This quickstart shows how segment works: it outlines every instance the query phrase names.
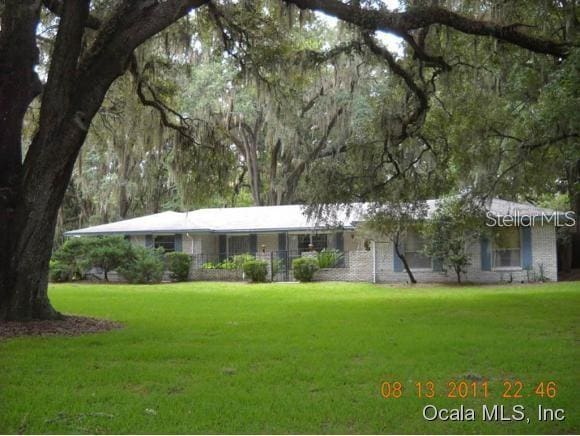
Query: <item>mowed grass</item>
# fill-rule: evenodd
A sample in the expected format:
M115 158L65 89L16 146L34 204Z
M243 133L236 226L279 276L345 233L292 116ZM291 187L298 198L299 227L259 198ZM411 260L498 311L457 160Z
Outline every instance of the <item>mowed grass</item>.
M365 284L271 284L193 283L152 286L99 285L53 285L50 290L51 299L60 311L122 321L126 327L121 330L78 337L19 338L0 342L0 433L465 433L579 433L578 325L580 284L572 283L497 287L395 287ZM525 405L530 422L489 423L481 420L481 404ZM422 408L429 403L442 407L475 407L475 422L429 422L422 418ZM447 399L447 382L467 378L489 379L489 398ZM534 414L538 405L565 409L566 419L560 422L539 422ZM540 381L556 381L559 389L554 399L529 396ZM521 399L502 399L503 381L520 379L524 385ZM386 399L381 396L382 381L400 381L404 387L402 398ZM417 398L415 382L434 381L438 396L433 399Z

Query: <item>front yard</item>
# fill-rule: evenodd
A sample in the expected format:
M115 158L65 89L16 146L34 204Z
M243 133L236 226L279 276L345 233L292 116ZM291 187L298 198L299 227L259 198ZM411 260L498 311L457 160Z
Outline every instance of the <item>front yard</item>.
M64 312L117 320L125 324L125 329L79 337L17 338L0 342L0 433L450 433L580 433L578 413L578 319L580 303L579 282L505 287L423 287L413 288L337 283L256 285L200 282L152 286L66 284L51 286L50 296L56 307ZM463 405L476 410L476 420L460 422L428 422L421 413L428 403L447 408ZM497 423L481 421L481 405L508 405L523 404L530 421ZM448 382L464 380L477 383L477 398L447 398ZM537 405L565 409L565 421L537 422ZM522 399L502 399L504 381L523 382ZM383 381L403 383L402 397L386 399L380 395ZM417 398L416 382L434 381L437 391L434 399ZM553 399L533 393L540 382L556 381L557 393ZM488 399L482 398L481 384L488 380Z

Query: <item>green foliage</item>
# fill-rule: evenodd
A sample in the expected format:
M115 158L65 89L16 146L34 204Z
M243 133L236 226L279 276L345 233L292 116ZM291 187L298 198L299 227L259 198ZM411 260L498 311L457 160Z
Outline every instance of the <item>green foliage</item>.
M70 280L70 277L68 273L68 269L66 265L62 262L54 259L49 260L49 280L52 282L64 282Z
M314 274L319 268L319 264L317 259L309 256L305 256L293 260L292 264L293 270L294 278L301 282L308 282L312 281Z
M186 253L180 252L171 252L164 255L167 262L167 268L170 272L173 279L177 281L187 281L189 276L190 266L191 268L192 259L190 255Z
M422 196L416 185L412 187L400 186L401 191L396 193L398 198L385 204L379 203L375 203L368 206L365 215L365 221L361 229L361 233L367 235L370 240L377 237L382 239L386 239L391 241L404 258L404 250L402 246L404 238L411 231L415 232L419 231L427 215L428 207L426 202L420 199ZM416 283L416 278L407 263L403 262L407 274L411 283Z
M238 265L237 265L233 262L227 259L221 262L212 262L210 261L205 263L200 267L203 269L218 269L231 270L238 269Z
M165 267L163 258L164 250L160 248L154 250L143 247L133 247L133 258L120 267L118 271L125 279L131 283L159 283L162 279Z
M566 212L570 210L570 200L566 194L560 193L548 193L541 195L538 199L538 206L555 210L561 212Z
M484 230L485 217L484 210L473 199L456 196L443 199L438 205L432 217L426 221L422 232L426 242L425 253L442 263L444 271L448 268L455 272L458 282L461 282L461 274L465 273L467 268L471 263L470 245L477 240Z
M87 271L92 267L102 268L104 274L105 280L108 280L108 273L113 270L130 261L133 256L133 249L130 243L121 237L111 236L104 237L84 237L67 239L63 245L54 253L50 266L50 278L54 281L64 281L84 279Z
M216 266L216 269L233 270L239 269L240 267L230 259L226 259L220 263Z
M344 257L344 253L339 250L333 249L322 249L317 255L317 259L319 268L334 268Z
M94 243L94 238L82 237L74 237L66 240L62 246L55 252L52 259L53 261L51 271L54 271L54 277L60 281L77 280L84 279L86 272L90 267L89 253Z
M262 260L247 260L243 265L243 270L246 276L253 282L265 282L267 277L268 268L267 267L267 262Z
M277 258L273 258L271 264L272 262L271 268L272 266L272 274L275 275L283 271L284 263L285 263L284 260Z
M103 270L105 280L108 281L108 272L117 268L132 257L132 248L130 242L121 237L115 236L107 236L94 239L87 246L87 258L90 265L99 268Z
M245 254L241 254L233 256L232 261L237 267L237 269L243 269L245 263L251 261L255 260L255 256L254 256L249 253L243 253Z
M213 269L236 270L242 270L244 265L246 262L255 260L254 256L248 253L243 253L245 254L236 255L231 258L226 259L221 262L208 262L204 263L201 267L203 269Z

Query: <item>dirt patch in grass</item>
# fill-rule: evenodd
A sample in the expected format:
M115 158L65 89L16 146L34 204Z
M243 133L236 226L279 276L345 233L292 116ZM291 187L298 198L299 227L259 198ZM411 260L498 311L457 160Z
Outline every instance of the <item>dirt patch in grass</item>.
M62 319L58 320L36 320L20 322L21 321L0 321L0 340L14 337L27 336L50 336L54 335L65 336L76 336L85 334L102 332L122 328L122 324L117 322L106 320L87 317L73 316L66 316Z

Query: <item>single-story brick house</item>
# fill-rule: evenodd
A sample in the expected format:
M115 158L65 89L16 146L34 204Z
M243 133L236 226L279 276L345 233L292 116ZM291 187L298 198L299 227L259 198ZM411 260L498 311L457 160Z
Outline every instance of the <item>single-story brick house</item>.
M191 279L242 278L232 273L228 276L214 274L206 265L222 261L238 254L249 253L265 259L276 260L284 266L275 271L278 280L290 280L291 259L313 250L335 249L345 253L344 260L334 268L320 270L314 278L321 280L336 280L382 282L406 282L408 278L391 242L378 238L364 239L356 229L362 218L353 213L342 221L340 227L331 228L308 218L300 205L201 209L189 212L167 212L66 232L65 236L123 235L134 244L149 247L162 247L168 251L178 251L191 254L193 258ZM541 272L546 279L557 281L557 256L555 222L534 219L543 216L553 216L554 211L525 204L494 199L488 209L494 217L527 217L527 224L518 226L497 228L498 237L493 240L483 239L469 247L473 259L464 279L472 282L528 281ZM456 280L454 275L439 271L434 261L422 253L423 241L419 235L409 234L404 244L406 257L418 282L443 282ZM435 209L437 201L432 200L427 203L430 211Z

